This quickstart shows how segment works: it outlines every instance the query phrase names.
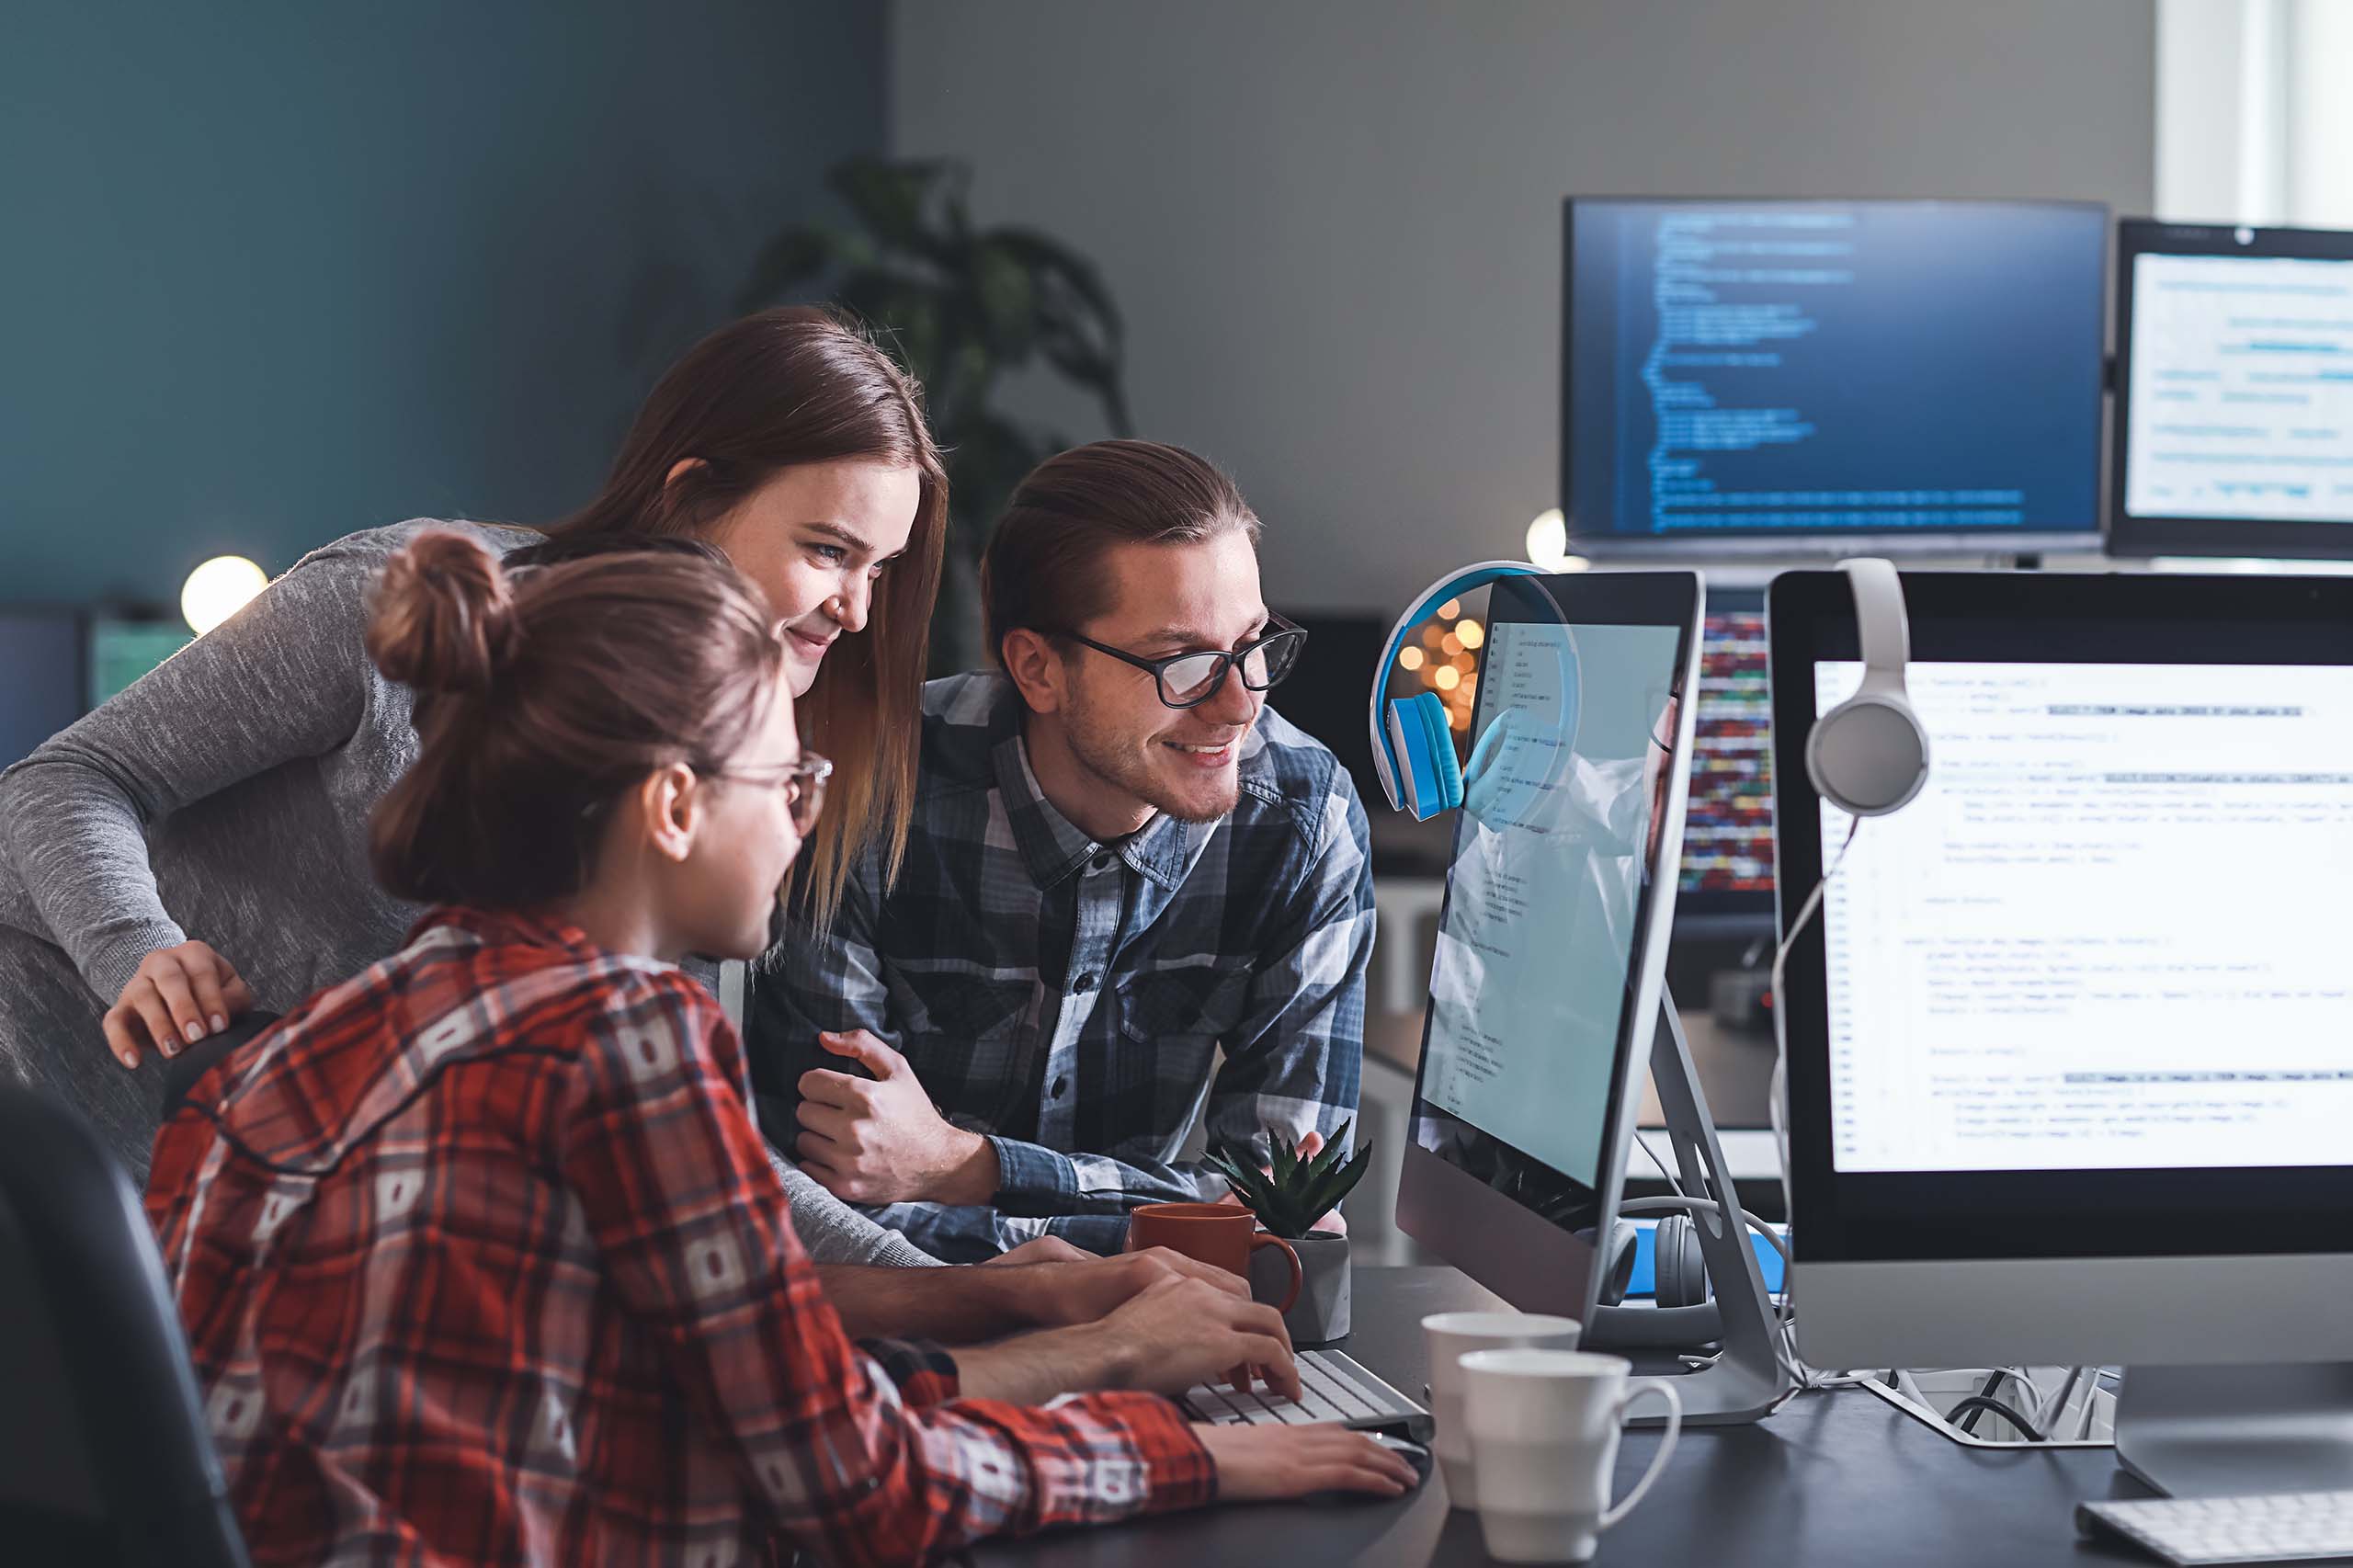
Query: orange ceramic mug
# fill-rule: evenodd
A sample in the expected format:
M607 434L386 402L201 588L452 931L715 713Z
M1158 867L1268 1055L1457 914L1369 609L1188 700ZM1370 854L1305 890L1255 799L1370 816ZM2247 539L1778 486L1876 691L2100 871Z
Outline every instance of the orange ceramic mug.
M1227 1270L1247 1280L1251 1253L1265 1246L1279 1247L1289 1259L1290 1278L1289 1290L1277 1310L1287 1312L1295 1303L1303 1281L1303 1271L1295 1249L1284 1239L1258 1230L1256 1217L1247 1210L1230 1204L1192 1202L1144 1205L1132 1210L1126 1245L1129 1252L1159 1246Z

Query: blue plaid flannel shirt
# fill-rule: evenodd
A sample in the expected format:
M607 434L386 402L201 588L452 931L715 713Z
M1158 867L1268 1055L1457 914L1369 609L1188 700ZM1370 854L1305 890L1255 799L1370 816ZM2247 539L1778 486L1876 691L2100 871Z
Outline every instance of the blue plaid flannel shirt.
M1348 775L1325 747L1266 709L1244 747L1236 811L1207 824L1158 817L1121 842L1096 843L1040 796L1021 737L1022 700L1002 676L982 673L933 681L926 690L921 777L907 854L895 888L882 895L879 856L861 864L826 941L790 936L755 974L747 1027L762 1127L790 1155L801 1074L844 1063L815 1042L816 1032L867 1028L903 1052L948 1119L991 1139L1002 1176L993 1207L892 1204L865 1210L945 1260L972 1261L1049 1233L1100 1253L1119 1250L1132 1205L1223 1197L1226 1186L1204 1165L1178 1160L1193 1121L1206 1108L1208 1144L1267 1150L1268 1131L1331 1137L1358 1113L1366 966L1375 932L1367 821Z

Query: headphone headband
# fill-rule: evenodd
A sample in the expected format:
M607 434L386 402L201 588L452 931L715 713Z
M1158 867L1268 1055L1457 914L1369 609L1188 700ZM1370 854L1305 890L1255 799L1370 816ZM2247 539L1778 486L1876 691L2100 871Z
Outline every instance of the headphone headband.
M1527 562L1488 561L1448 574L1415 596L1386 641L1372 678L1369 719L1375 770L1392 809L1405 809L1406 792L1400 785L1404 766L1398 754L1391 726L1382 722L1382 704L1392 666L1408 631L1452 597L1503 578L1544 575L1543 570Z
M1848 579L1856 610L1859 650L1865 666L1864 689L1903 691L1909 655L1908 613L1898 573L1893 562L1883 558L1852 558L1839 563Z
M1896 811L1915 798L1928 779L1929 738L1909 703L1905 675L1910 652L1908 617L1901 581L1893 565L1884 559L1859 558L1839 563L1854 602L1859 645L1866 667L1856 692L1817 718L1804 743L1808 775L1818 795L1854 816L1877 816Z

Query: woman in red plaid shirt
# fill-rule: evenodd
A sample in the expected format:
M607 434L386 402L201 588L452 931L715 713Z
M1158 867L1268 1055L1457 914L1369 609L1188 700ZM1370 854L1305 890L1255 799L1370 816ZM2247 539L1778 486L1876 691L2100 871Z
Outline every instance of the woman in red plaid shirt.
M610 555L543 569L514 582L471 540L426 535L386 567L367 640L379 668L418 690L419 760L372 816L373 864L389 892L436 905L400 953L311 999L210 1073L158 1137L148 1199L256 1563L675 1562L726 1568L795 1544L833 1563L907 1563L984 1536L1336 1487L1392 1496L1413 1483L1411 1470L1365 1438L1336 1428L1203 1428L1154 1393L1097 1392L1040 1408L961 1395L957 1362L931 1346L853 1346L801 1248L748 1110L742 1048L710 996L674 966L682 954L756 955L790 862L816 817L828 765L799 750L772 616L731 567L688 553ZM1145 1292L1089 1331L1132 1340L1128 1366L1172 1343L1199 1369L1287 1359L1276 1320L1195 1278L1177 1278ZM1018 1389L1018 1341L989 1386Z

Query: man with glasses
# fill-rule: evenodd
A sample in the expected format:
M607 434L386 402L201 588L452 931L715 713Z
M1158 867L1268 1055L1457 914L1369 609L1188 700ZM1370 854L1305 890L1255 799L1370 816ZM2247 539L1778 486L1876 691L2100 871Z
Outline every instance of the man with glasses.
M971 1261L1048 1234L1104 1254L1119 1250L1134 1204L1225 1198L1224 1182L1180 1154L1196 1115L1206 1114L1208 1145L1267 1152L1268 1134L1326 1140L1357 1115L1366 964L1374 932L1366 821L1348 776L1326 749L1266 708L1267 693L1295 666L1307 636L1265 606L1255 551L1259 523L1230 480L1197 455L1156 443L1111 440L1061 453L1027 477L995 531L982 569L988 639L999 670L935 681L927 688L916 819L894 876L890 846L870 846L829 929L801 921L756 978L748 1030L763 1131L812 1177L943 1259Z

